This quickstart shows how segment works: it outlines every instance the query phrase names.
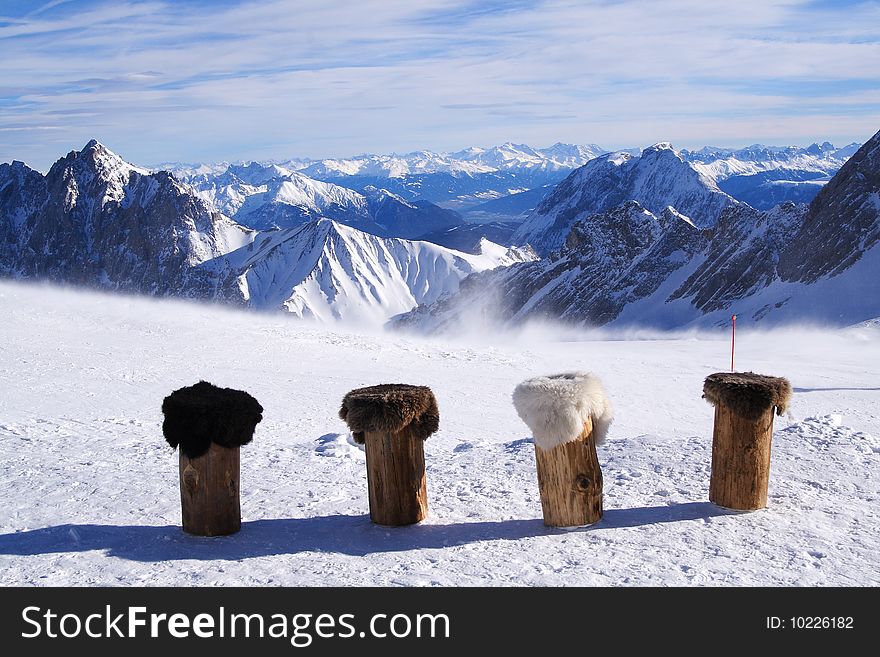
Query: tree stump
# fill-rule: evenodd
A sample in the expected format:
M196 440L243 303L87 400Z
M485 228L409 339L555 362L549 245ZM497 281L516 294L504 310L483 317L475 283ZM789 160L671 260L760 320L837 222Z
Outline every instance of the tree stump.
M423 441L412 436L408 427L396 433L366 432L364 437L370 514L372 521L381 525L396 526L418 523L426 517L428 509Z
M384 384L349 391L344 397L339 415L348 425L355 441L365 446L370 516L373 522L383 525L394 526L417 523L427 517L427 499L424 448L424 440L439 428L439 411L433 394L429 388L404 384Z
M180 449L179 470L183 530L191 534L206 536L226 535L239 531L241 524L240 501L240 446L252 441L256 424L261 421L263 410L258 401L246 392L216 386L203 381L195 385L176 390L163 400L162 409L164 416L163 435L171 447Z
M582 526L598 522L603 516L603 480L595 446L602 444L612 419L612 408L599 378L585 372L572 372L562 374L532 378L519 384L513 394L513 402L519 417L532 429L534 440L538 483L545 525L561 527Z
M205 454L192 459L180 451L180 484L183 530L188 533L201 536L217 536L237 533L241 526L240 501L240 447L223 447L213 443Z
M774 412L782 416L790 401L792 388L786 379L749 373L719 373L708 376L704 384L704 397L715 407L709 499L713 504L736 510L755 510L767 507Z
M603 516L603 480L593 437L592 422L588 420L581 435L575 440L558 445L547 451L536 444L535 449L538 481L545 526L565 527L588 525L598 522Z
M710 480L709 499L716 505L739 510L755 510L767 507L773 422L773 408L768 409L757 421L741 418L721 403L715 406L712 454L712 471Z

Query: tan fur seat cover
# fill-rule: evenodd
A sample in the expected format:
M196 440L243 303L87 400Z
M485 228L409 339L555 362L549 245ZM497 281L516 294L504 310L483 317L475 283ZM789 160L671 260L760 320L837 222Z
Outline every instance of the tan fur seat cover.
M429 387L404 384L382 384L349 391L345 396L338 415L348 426L356 442L363 445L365 432L395 433L411 425L412 434L417 438L424 440L439 429L439 410L433 393Z
M741 417L752 420L757 420L770 408L775 407L777 415L782 416L787 409L792 395L792 389L788 379L757 374L752 372L738 373L721 373L710 374L704 381L703 396L711 405L722 404Z

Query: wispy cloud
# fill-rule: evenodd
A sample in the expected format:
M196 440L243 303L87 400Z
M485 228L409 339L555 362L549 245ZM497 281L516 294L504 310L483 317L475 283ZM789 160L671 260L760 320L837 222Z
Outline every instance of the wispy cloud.
M23 3L17 12L0 17L0 161L18 157L44 168L59 154L96 136L137 162L341 155L367 151L442 150L509 140L540 145L557 141L592 142L618 147L671 139L683 146L755 142L803 143L814 139L861 140L876 131L880 107L880 3L801 0L742 0L737 3L708 3L701 0L535 1L321 1L292 3L280 1L121 2L84 1Z

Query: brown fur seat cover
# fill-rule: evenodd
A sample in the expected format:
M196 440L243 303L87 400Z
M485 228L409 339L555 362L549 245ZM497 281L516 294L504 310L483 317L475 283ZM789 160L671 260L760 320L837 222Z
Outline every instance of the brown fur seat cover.
M710 374L704 381L703 396L711 405L722 404L741 417L752 420L757 420L770 408L775 407L778 415L783 415L789 404L793 392L788 379L757 374L751 372L739 373L722 373Z
M355 441L360 444L364 444L364 433L371 432L395 433L412 424L412 431L415 437L424 440L439 429L439 411L435 397L429 387L404 384L381 384L352 390L345 395L338 415L348 426Z
M252 440L255 427L262 419L262 406L247 392L226 388L221 388L201 380L196 385L180 388L163 399L162 410L164 415L163 432L165 438L172 448L179 447L186 456L195 458L207 452L213 442L225 447L237 447L248 443Z

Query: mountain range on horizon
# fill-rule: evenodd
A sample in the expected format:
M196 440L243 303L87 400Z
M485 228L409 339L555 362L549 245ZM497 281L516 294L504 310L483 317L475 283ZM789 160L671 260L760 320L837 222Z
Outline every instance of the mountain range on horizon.
M848 195L874 159L851 147L837 148L827 142L809 147L677 150L664 141L640 151L603 152L597 147L556 146L543 150L508 144L496 149L468 149L457 153L468 166L459 166L446 154L442 171L430 172L429 152L419 152L414 174L390 169L360 190L306 175L307 166L253 163L170 173L133 166L93 139L80 151L71 151L43 175L18 162L0 165L0 273L5 276L41 279L152 294L212 299L330 321L349 319L378 324L400 313L394 324L432 331L451 326L462 316L458 303L489 309L487 299L503 290L502 320L512 324L540 315L582 325L630 321L671 327L685 324L722 309L730 298L752 297L774 280L811 285L849 268L874 246L847 233L848 223L827 227L835 207L843 207L840 178ZM422 194L455 178L460 187L533 180L551 174L559 179L524 191L503 187L496 198L469 207L507 207L508 215L491 212L476 218L450 208L448 200L406 197L388 189L394 181L407 187L421 181ZM724 190L749 178L772 189L793 189L801 184L818 193L809 209L788 199L765 210ZM804 253L818 236L822 245L800 274L784 246L792 239ZM850 156L863 163L858 175L843 176ZM345 182L362 182L361 169L349 167ZM779 313L758 309L752 315L756 321ZM518 196L529 198L534 208L520 209ZM341 172L324 161L324 171ZM873 193L862 183L860 195ZM767 260L767 266L742 265Z
M557 143L544 149L509 142L488 148L472 147L449 153L439 153L427 150L387 155L366 154L344 158L315 160L296 158L280 161L201 164L163 163L152 168L168 170L197 188L230 173L236 175L248 169L242 179L253 181L253 177L283 177L295 171L310 178L362 192L371 188L385 189L409 201L423 200L460 211L471 221L510 221L531 210L569 173L594 158L610 152L595 144L580 145ZM678 151L683 159L717 182L722 190L758 209L766 209L784 201L808 202L861 144L855 143L839 148L826 141L805 147L752 145L736 149L707 146L699 149ZM639 155L643 149L631 148L614 152Z
M410 175L442 172L463 175L471 175L507 170L542 169L571 171L597 156L612 152L625 152L636 155L644 148L606 149L596 144L571 144L559 142L545 148L535 148L526 144L506 143L489 147L474 146L451 152L422 150L405 153L376 154L366 153L346 157L314 159L300 158L189 163L170 161L148 166L152 170L168 170L185 179L200 175L219 175L229 168L242 166L275 167L278 175L292 170L317 179L327 176L351 176L368 175L392 178ZM742 147L704 146L698 149L679 149L685 160L707 164L719 161L725 164L718 168L718 175L724 177L792 164L791 169L804 164L811 166L811 160L844 160L854 154L861 144L854 142L840 148L826 141L813 143L807 146L776 146L757 143Z
M490 147L473 146L453 152L422 150L401 154L362 154L341 158L325 158L321 159L293 158L281 160L199 163L166 162L152 166L152 169L168 170L187 178L197 175L217 175L231 166L244 166L252 164L277 167L283 171L297 171L314 178L342 176L379 176L391 178L417 174L442 173L469 175L507 170L541 169L570 171L596 156L608 152L595 144L584 145L557 143L547 148L534 148L528 145L508 142Z

